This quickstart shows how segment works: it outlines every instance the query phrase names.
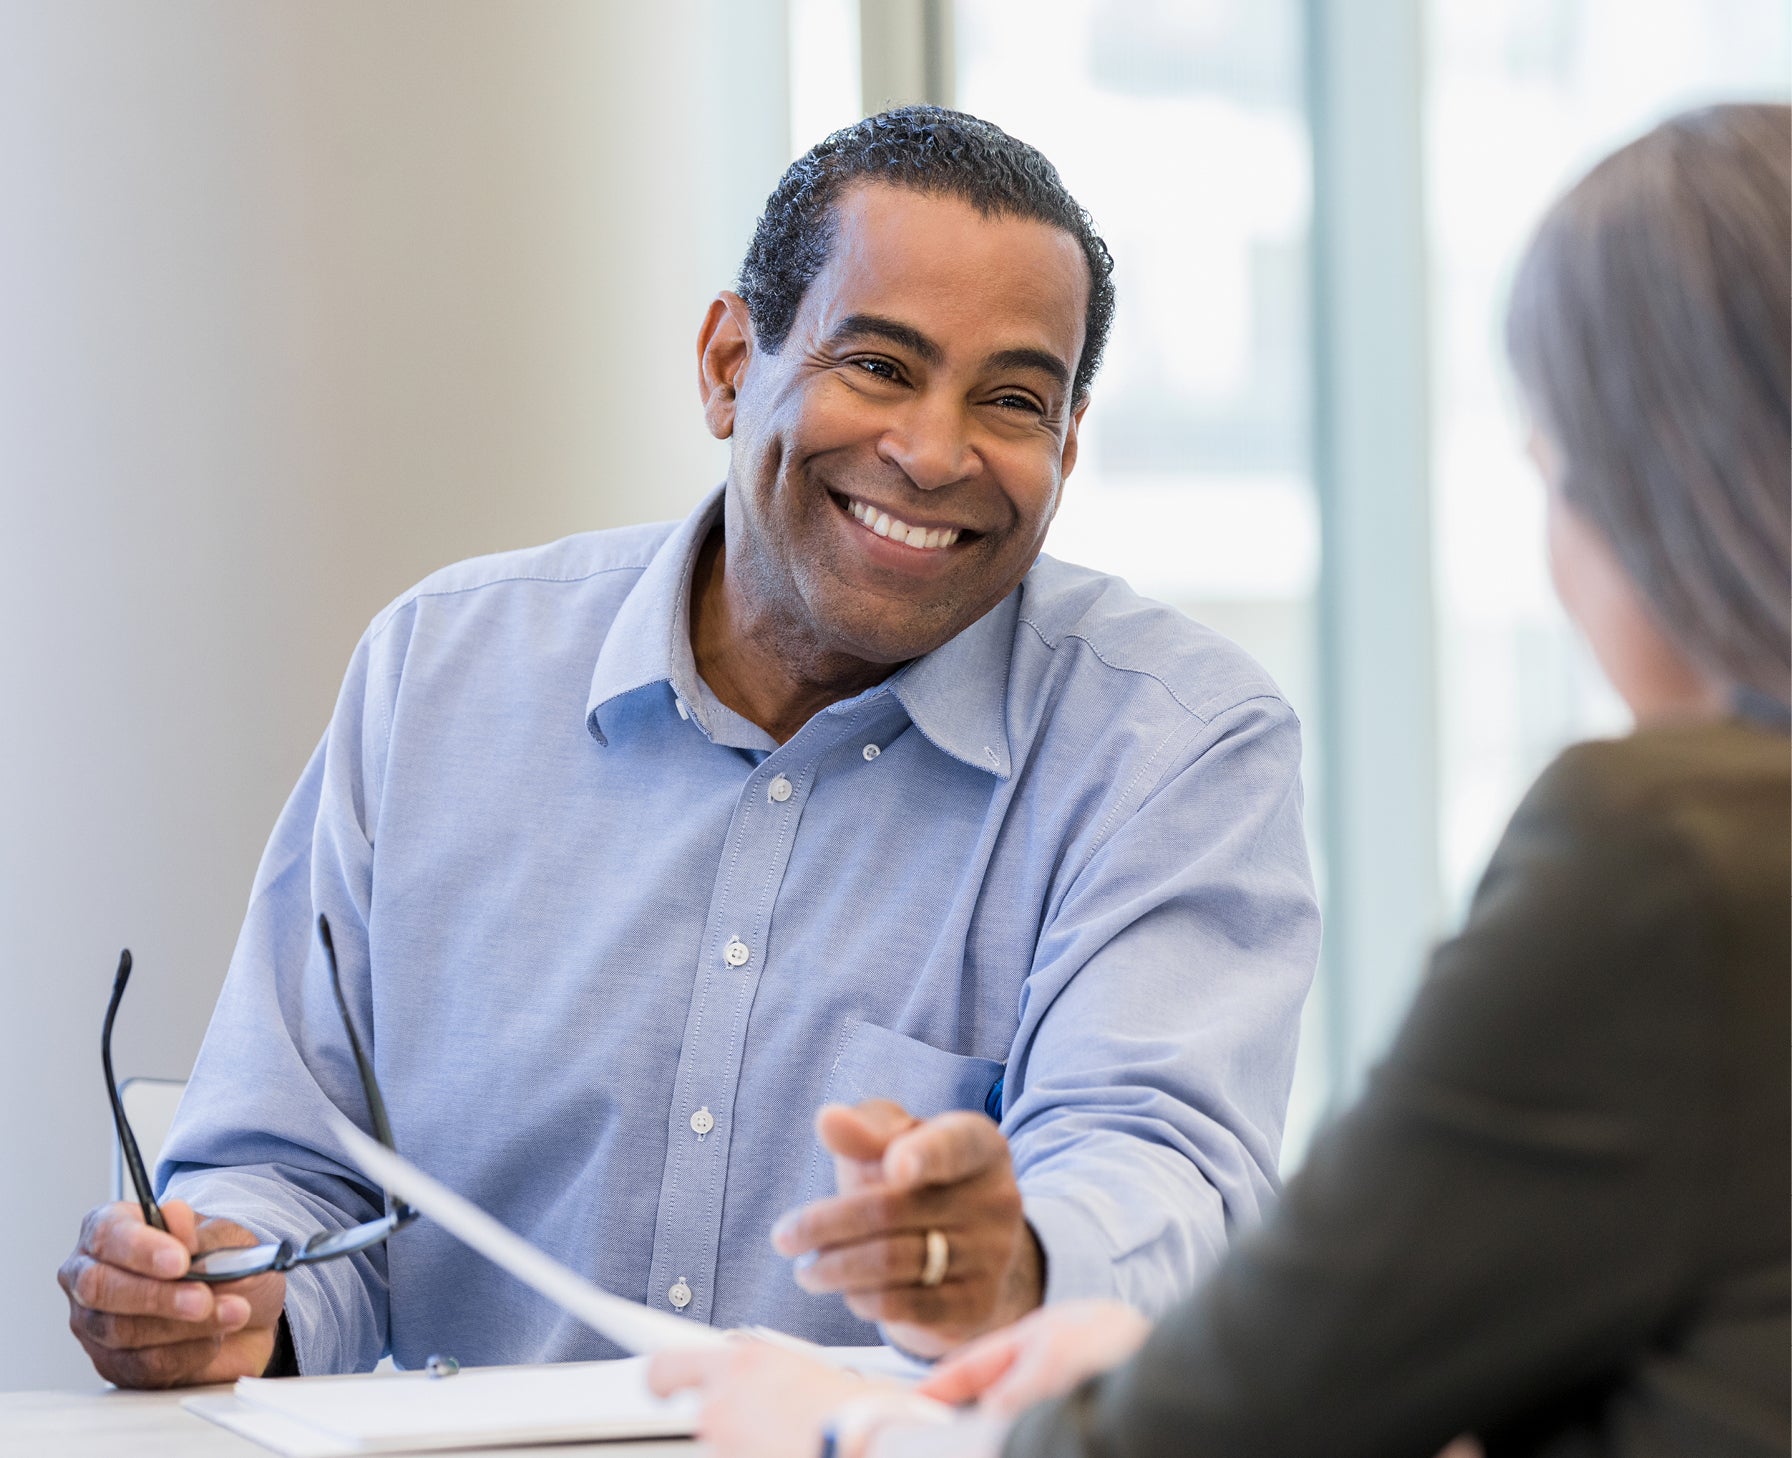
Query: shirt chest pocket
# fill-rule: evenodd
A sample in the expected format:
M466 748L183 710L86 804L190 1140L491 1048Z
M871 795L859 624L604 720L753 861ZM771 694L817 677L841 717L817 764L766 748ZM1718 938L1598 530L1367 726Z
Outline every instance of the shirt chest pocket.
M824 1102L852 1104L874 1097L895 1101L916 1118L925 1119L955 1110L985 1112L993 1089L1004 1074L1004 1064L995 1060L952 1053L880 1026L854 1019L847 1022L824 1094ZM810 1170L806 1200L814 1199L832 1182L827 1173L829 1165L818 1145Z

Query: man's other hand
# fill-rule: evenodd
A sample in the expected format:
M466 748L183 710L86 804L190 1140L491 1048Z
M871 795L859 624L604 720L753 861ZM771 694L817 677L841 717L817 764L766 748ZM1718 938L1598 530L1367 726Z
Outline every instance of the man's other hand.
M835 1158L838 1194L787 1214L772 1230L773 1245L782 1255L799 1258L795 1279L810 1293L840 1292L850 1310L863 1320L881 1322L894 1342L917 1355L936 1356L979 1334L1013 1321L1040 1304L1044 1257L1024 1214L1006 1140L995 1123L981 1113L953 1112L922 1122L891 1101L871 1099L855 1106L827 1105L817 1114L817 1135ZM943 1280L924 1286L929 1230L945 1236L948 1254Z
M201 1217L178 1199L161 1205L169 1232L159 1232L145 1222L139 1205L127 1201L96 1207L84 1220L78 1247L57 1272L70 1304L70 1326L101 1376L123 1388L160 1388L223 1382L263 1373L272 1358L285 1292L285 1276L273 1273L216 1285L182 1280L191 1256L205 1250L257 1244L257 1237L230 1221Z

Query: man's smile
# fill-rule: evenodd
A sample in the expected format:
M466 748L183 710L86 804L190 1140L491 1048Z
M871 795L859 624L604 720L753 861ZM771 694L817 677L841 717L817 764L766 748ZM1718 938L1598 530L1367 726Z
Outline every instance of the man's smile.
M954 545L963 536L978 535L960 527L928 526L906 522L867 502L835 493L830 493L838 504L865 529L892 542L922 551L941 551Z

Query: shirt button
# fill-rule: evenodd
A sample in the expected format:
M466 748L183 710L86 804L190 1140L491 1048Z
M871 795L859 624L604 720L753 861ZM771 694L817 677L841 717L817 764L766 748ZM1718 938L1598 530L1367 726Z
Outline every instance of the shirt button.
M782 803L789 800L793 792L793 787L789 779L781 774L771 781L768 787L768 798L775 803Z
M675 698L675 705L680 718L688 721L690 717L689 711L682 698Z
M681 1311L690 1304L693 1294L682 1275L669 1289L667 1295L672 1306L676 1309Z
M689 1121L691 1129L700 1137L707 1135L715 1127L715 1119L705 1105L692 1114Z
M880 755L881 751L880 747L874 743L868 743L863 747L862 754L864 759L869 762L876 759Z
M737 968L747 963L751 954L749 949L737 936L729 940L724 949L724 959L727 965Z

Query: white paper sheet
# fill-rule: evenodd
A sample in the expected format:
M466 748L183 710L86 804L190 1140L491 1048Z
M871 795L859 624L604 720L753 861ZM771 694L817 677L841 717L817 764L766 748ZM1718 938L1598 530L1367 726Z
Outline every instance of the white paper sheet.
M590 1440L688 1436L694 1429L697 1402L691 1393L660 1400L646 1387L646 1358L540 1366L471 1368L439 1380L420 1372L297 1379L240 1379L233 1400L214 1397L188 1400L194 1412L293 1458L327 1458L346 1453L395 1453Z
M628 1352L645 1354L667 1349L722 1345L728 1340L724 1333L699 1322L658 1311L606 1292L542 1252L473 1204L445 1187L336 1114L330 1122L364 1172L391 1194L413 1206L461 1240Z
M245 1404L232 1393L190 1396L180 1403L186 1411L235 1433L287 1458L344 1458L362 1451L345 1441L284 1415Z
M351 1155L372 1180L621 1347L641 1355L621 1361L522 1367L468 1368L442 1379L420 1372L289 1379L241 1379L232 1397L202 1396L186 1400L186 1408L290 1458L336 1458L342 1454L395 1453L611 1439L681 1437L693 1432L697 1399L691 1394L659 1400L645 1387L646 1354L668 1349L725 1345L730 1336L703 1323L657 1311L601 1290L338 1116L331 1122ZM887 1347L823 1348L776 1331L754 1328L742 1333L807 1352L820 1360L875 1375L915 1380L926 1367Z
M344 1458L348 1455L432 1451L491 1446L515 1447L568 1440L605 1441L681 1436L690 1431L690 1397L659 1405L632 1377L602 1375L602 1369L642 1369L644 1358L607 1363L564 1364L542 1367L468 1368L449 1378L430 1380L426 1374L379 1372L354 1376L240 1381L236 1393L197 1395L184 1400L183 1408L287 1458ZM814 1348L821 1360L868 1375L912 1382L927 1370L925 1365L886 1346ZM533 1402L544 1390L553 1400L526 1414L527 1422L500 1429L479 1421L447 1434L439 1430L443 1423L463 1421L469 1407L499 1415L520 1400ZM564 1423L570 1414L578 1428L537 1426L536 1416ZM356 1429L357 1415L371 1422ZM344 1436L343 1427L355 1428L356 1436Z

